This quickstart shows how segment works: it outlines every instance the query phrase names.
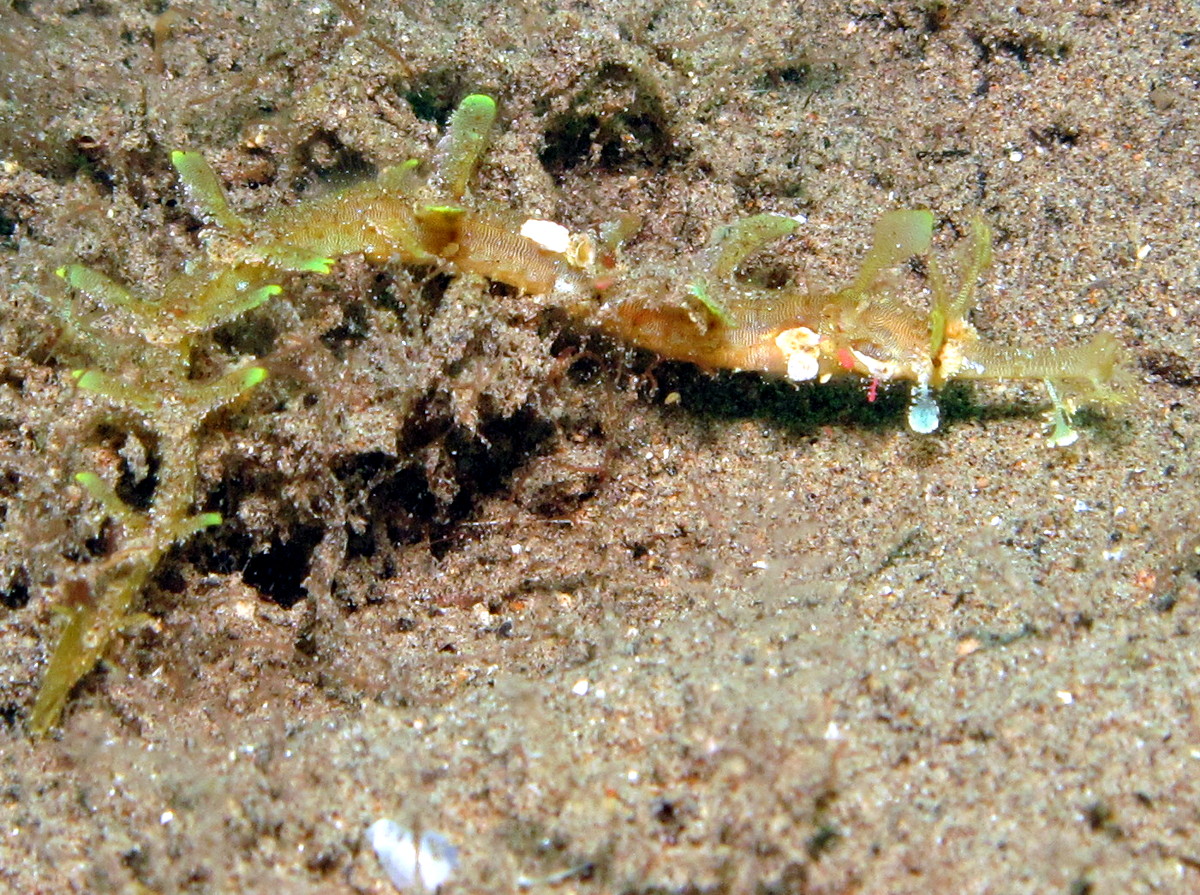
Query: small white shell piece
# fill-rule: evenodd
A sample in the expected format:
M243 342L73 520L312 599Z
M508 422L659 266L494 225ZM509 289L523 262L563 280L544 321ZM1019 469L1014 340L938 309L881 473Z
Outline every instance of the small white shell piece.
M817 377L819 370L819 351L820 337L818 333L806 327L801 326L780 332L775 339L775 343L786 359L788 379L799 382L811 380Z
M519 231L521 236L531 240L548 251L559 254L565 254L571 246L571 233L562 225L552 221L529 218L523 223Z
M418 841L413 832L390 819L382 818L369 826L366 831L367 840L376 854L387 876L399 892L436 893L458 867L458 849L441 834L434 832L423 832Z

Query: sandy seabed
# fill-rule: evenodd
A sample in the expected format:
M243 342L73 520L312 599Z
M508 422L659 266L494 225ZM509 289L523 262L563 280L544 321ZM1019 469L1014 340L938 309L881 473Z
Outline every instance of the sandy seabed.
M0 888L14 892L392 892L363 836L380 816L444 835L461 853L447 892L780 893L1183 893L1200 891L1198 415L1200 292L1200 17L1191 3L724 3L344 3L222 2L201 5L23 0L0 11L0 525ZM112 467L152 493L154 450L136 424L69 386L75 352L48 311L58 265L79 260L151 291L197 250L196 224L179 201L169 151L202 150L248 216L429 151L450 108L470 91L497 97L502 124L477 180L478 198L582 227L633 211L644 224L629 253L671 267L729 219L770 210L807 221L769 260L796 282L837 283L852 277L878 215L894 207L931 207L947 250L979 210L997 231L996 257L974 319L988 337L1044 345L1113 332L1124 347L1132 401L1086 422L1074 446L1048 448L1039 391L1014 384L951 389L943 429L928 438L905 431L903 388L868 405L861 382L805 388L629 358L474 282L429 283L348 260L330 277L289 285L287 300L217 336L225 348L272 358L272 392L209 427L200 456L207 497L228 522L175 552L143 600L154 622L124 636L76 692L53 738L30 741L23 726L56 631L52 606L71 570L104 553L107 528L71 472Z

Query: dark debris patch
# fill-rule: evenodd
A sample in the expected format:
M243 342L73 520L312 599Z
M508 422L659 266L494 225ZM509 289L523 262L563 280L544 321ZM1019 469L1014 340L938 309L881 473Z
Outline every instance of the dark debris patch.
M1168 383L1179 387L1192 388L1200 385L1200 375L1187 359L1178 353L1167 349L1149 349L1138 355L1138 364L1146 372Z
M18 219L15 212L0 206L0 247L14 250L18 248L16 237Z
M338 187L373 178L378 173L375 165L359 151L345 144L333 132L323 131L314 135L300 145L296 151L303 174L291 184L297 192L303 192L316 182L332 187Z
M459 67L448 67L429 72L414 78L407 84L397 86L397 92L407 101L416 117L425 121L435 122L441 127L445 127L451 115L463 98L472 92L472 86Z
M242 578L248 584L254 587L265 597L285 609L290 609L309 595L302 584L308 575L312 553L323 538L325 528L318 526L299 526L289 532L286 541L277 536L267 550L250 555L242 571Z
M661 169L682 158L662 98L648 80L629 67L612 64L606 66L573 97L570 108L548 120L539 157L544 168L557 178L574 169L598 170L604 173L621 173L641 169Z
M11 578L7 587L0 591L0 601L6 608L14 610L24 608L28 603L31 596L27 572L21 567Z

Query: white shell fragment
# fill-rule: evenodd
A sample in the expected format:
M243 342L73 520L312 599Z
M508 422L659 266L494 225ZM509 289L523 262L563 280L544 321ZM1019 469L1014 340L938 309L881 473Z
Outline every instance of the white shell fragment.
M436 892L449 878L458 865L458 849L444 836L435 832L422 832L418 843L412 831L389 819L383 818L368 826L366 833L367 840L376 854L387 876L399 892L412 891L430 893Z
M786 359L787 367L787 377L793 381L806 381L816 378L820 369L819 360L820 335L807 327L800 326L782 331L775 339L775 343Z
M526 220L520 228L520 235L536 243L546 250L559 254L565 254L571 246L571 233L562 225L551 221L530 218Z
M798 351L787 358L787 378L795 382L809 381L817 377L819 370L819 362L817 358L808 353Z

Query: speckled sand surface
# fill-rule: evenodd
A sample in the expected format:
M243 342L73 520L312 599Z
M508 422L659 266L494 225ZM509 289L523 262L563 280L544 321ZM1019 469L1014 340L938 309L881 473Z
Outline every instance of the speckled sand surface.
M1200 18L1192 2L991 3L533 2L501 10L477 3L243 2L165 6L100 0L21 0L0 11L0 435L3 445L0 643L0 890L16 892L391 892L361 834L379 816L442 833L461 848L461 867L446 892L540 892L1186 893L1200 891L1200 553L1197 476L1200 291ZM632 387L618 352L565 378L550 362L553 337L475 297L511 350L496 376L553 384L488 386L557 429L494 484L457 483L473 494L468 513L395 544L394 554L333 573L337 586L287 608L195 544L175 560L146 603L157 624L120 640L109 664L80 687L53 739L31 742L22 729L53 634L54 563L39 553L29 494L71 517L95 518L69 473L95 459L95 406L72 390L38 295L55 288L54 267L77 258L153 288L197 245L165 157L179 146L203 150L249 214L295 198L307 175L423 157L439 132L422 103L447 106L476 90L501 102L501 131L478 179L486 198L582 226L633 210L646 222L633 254L667 259L700 248L714 226L760 210L807 216L776 257L801 280L833 284L852 276L877 216L891 207L932 207L946 248L978 208L997 230L996 259L974 320L989 337L1064 344L1106 329L1126 347L1133 402L1090 421L1074 447L1047 448L1037 389L994 385L956 392L944 429L925 439L904 430L902 389L869 407L860 383L796 390L740 375L710 380L678 366L653 371L662 388ZM300 406L211 438L206 473L215 490L232 454L267 444L288 501L327 485L300 461L307 439L344 439L346 458L399 451L394 431L414 423L375 405L339 409L342 429ZM346 266L330 283L296 287L329 306L375 275ZM270 549L271 495L257 520L243 507L249 555ZM295 362L315 378L353 375L343 353ZM566 126L580 108L593 116L595 147ZM379 510L338 478L357 520Z

